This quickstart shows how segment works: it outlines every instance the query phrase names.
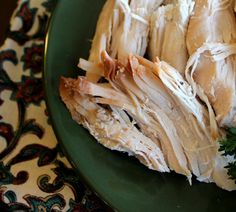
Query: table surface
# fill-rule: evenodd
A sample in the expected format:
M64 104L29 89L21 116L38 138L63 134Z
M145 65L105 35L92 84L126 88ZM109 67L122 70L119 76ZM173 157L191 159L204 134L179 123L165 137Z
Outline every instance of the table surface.
M61 152L52 129L45 104L42 80L44 44L48 22L51 14L56 5L57 0L0 0L0 112L0 211L59 211L70 211L89 212L110 211L99 198L84 185L77 175L69 162Z

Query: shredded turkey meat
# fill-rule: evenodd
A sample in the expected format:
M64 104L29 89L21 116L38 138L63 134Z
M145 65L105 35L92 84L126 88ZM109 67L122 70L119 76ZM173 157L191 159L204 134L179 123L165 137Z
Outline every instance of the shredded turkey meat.
M74 120L81 124L102 144L106 147L115 150L126 152L130 155L134 155L144 164L151 169L157 170L161 172L169 172L169 169L165 162L164 157L158 145L139 131L135 126L133 122L129 121L128 116L123 112L123 117L113 112L98 105L92 95L88 95L87 93L93 93L93 88L90 89L89 82L82 78L76 79L78 80L62 78L60 85L60 93L63 100L70 111ZM107 97L114 95L116 91L110 92L110 89L106 89L100 92L108 95Z
M189 61L186 73L188 78L194 79L190 82L199 85L198 93L203 93L198 96L206 95L216 114L217 121L221 127L229 127L236 126L236 93L235 89L236 79L235 73L236 63L235 48L232 52L232 45L234 46L236 39L236 24L235 15L233 9L234 5L232 0L196 0L195 3L194 13L190 19L187 35L187 45L189 53L192 56ZM220 52L222 57L214 56Z
M95 138L102 144L110 149L127 152L131 155L136 156L142 163L155 170L168 173L169 169L186 176L191 184L192 174L196 176L199 181L208 182L214 182L222 187L230 190L234 188L234 183L229 180L223 167L219 168L215 172L215 168L216 157L220 157L221 161L225 161L225 159L217 154L217 144L215 140L219 135L218 128L212 127L210 120L208 111L200 103L196 98L191 87L179 73L179 72L164 61L160 61L152 62L140 56L130 55L127 59L128 63L123 64L124 60L116 60L110 57L106 52L102 52L101 57L102 63L96 66L104 67L100 75L107 79L109 83L93 83L81 75L76 79L70 79L62 78L60 92L62 99L65 103L70 111L74 120L86 127ZM224 181L219 180L219 175L223 176Z
M86 72L86 76L80 76L76 79L62 77L60 83L60 96L76 122L85 127L96 139L100 143L109 149L124 152L131 156L135 156L140 162L149 168L161 172L168 172L172 171L186 176L191 185L193 175L199 181L208 183L213 182L222 188L230 191L236 189L236 183L228 176L226 167L232 160L219 152L219 140L225 137L225 127L236 127L236 42L236 24L234 11L235 1L229 0L107 0L99 17L88 60L80 59L78 67ZM146 59L145 54L150 60Z

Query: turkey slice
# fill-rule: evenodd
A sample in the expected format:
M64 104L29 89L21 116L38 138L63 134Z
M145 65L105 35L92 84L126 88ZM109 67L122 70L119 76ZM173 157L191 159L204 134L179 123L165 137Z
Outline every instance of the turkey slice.
M179 0L169 4L160 7L152 14L151 18L151 22L150 39L148 51L150 58L153 62L158 56L162 60L167 62L178 70L183 74L185 69L188 58L188 54L185 40L186 36L187 28L190 16L192 12L194 5L194 1L190 0Z
M118 20L117 13L118 9L119 11L119 0L107 0L104 5L99 17L97 24L95 33L90 51L89 60L90 62L99 63L101 60L100 56L102 51L106 50L107 51L111 50L110 49L110 45L112 34L112 30L114 26L116 26ZM98 74L89 72L86 73L88 79L95 82L100 78Z
M205 95L203 102L212 104L215 112L217 120L220 126L225 127L229 127L236 126L236 102L235 83L236 57L232 51L231 45L234 45L236 38L236 23L233 8L233 0L196 0L195 3L194 13L190 19L187 35L187 45L189 53L192 57L188 63L187 71L188 79L192 78L197 85L198 89L198 93L200 97ZM218 51L223 53L216 60L215 55ZM191 68L192 71L188 71L191 65L194 65Z
M131 0L128 6L128 3L125 8L124 17L121 23L116 32L114 32L111 46L111 50L110 55L114 58L119 58L119 60L126 60L129 53L137 54L142 56L145 54L148 42L149 27L149 23L150 17L152 13L162 2L162 0ZM124 61L124 63L126 62L128 61Z

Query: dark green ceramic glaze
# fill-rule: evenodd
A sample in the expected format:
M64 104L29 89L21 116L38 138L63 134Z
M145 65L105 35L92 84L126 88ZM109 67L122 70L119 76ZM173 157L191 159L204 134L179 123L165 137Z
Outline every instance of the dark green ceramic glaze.
M194 179L191 187L185 177L173 173L167 174L163 174L149 170L135 159L124 154L111 151L98 144L94 138L84 129L73 121L68 111L59 98L58 89L60 76L65 76L76 77L79 71L76 66L80 57L87 58L97 19L100 11L104 3L104 0L60 0L51 21L47 38L45 53L45 71L44 75L47 103L54 129L58 139L68 157L88 185L106 202L115 209L128 212L149 211L168 211L172 212L177 211L196 211L200 212L207 211L236 211L236 193L224 191L218 188L213 184L198 183Z

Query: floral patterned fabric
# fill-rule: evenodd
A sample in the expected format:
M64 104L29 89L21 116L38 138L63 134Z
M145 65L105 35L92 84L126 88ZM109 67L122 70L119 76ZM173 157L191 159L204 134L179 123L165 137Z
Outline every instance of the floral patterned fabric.
M75 172L61 152L51 127L44 100L44 94L42 82L43 57L44 47L44 40L50 14L55 6L57 0L19 0L18 5L12 17L7 39L4 44L0 49L0 211L105 211L107 210L101 201L81 183Z

